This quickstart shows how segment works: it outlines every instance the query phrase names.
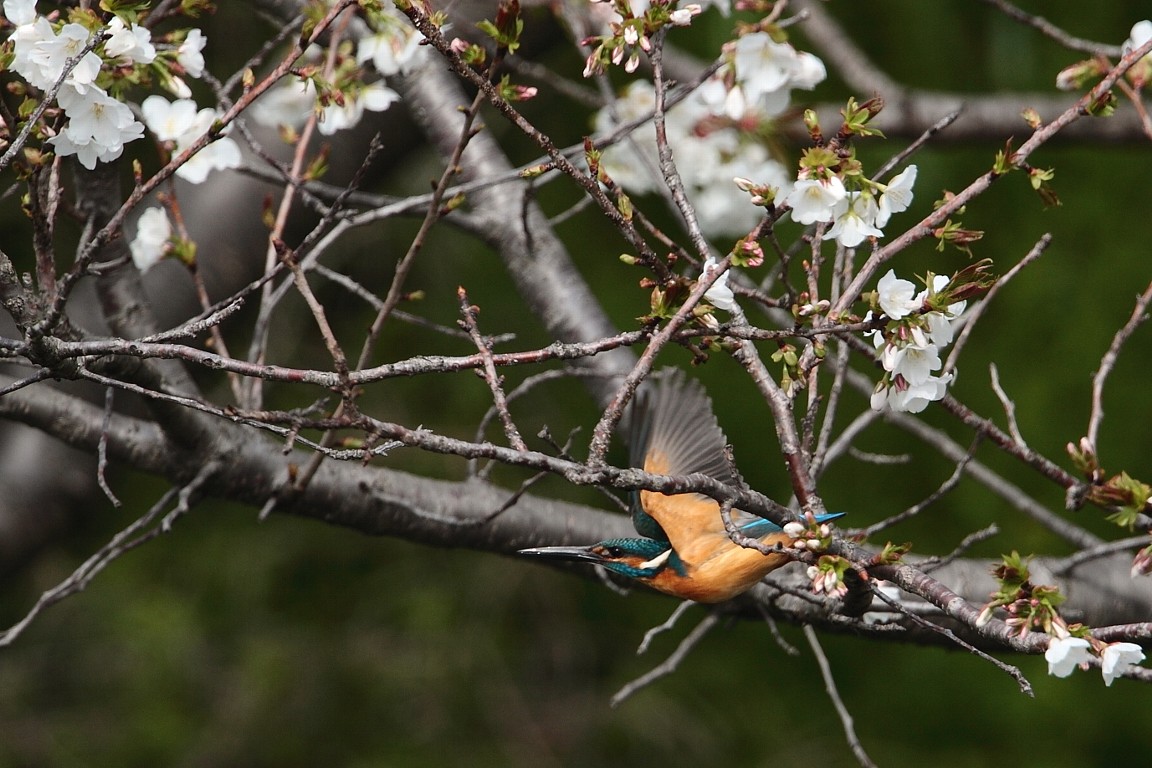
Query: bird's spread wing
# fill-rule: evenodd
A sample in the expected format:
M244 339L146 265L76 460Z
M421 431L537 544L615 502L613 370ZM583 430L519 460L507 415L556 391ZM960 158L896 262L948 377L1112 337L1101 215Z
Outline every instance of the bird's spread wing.
M653 376L646 388L640 391L638 406L633 412L631 455L633 465L654 473L680 475L699 472L726 483L733 482L733 473L723 456L727 442L712 410L712 403L699 382L686 379L679 369L668 369Z
M633 465L655 474L678 475L701 473L725 483L739 482L724 457L726 439L715 418L710 400L699 383L685 378L680 370L661 371L641 393L632 418L631 460ZM633 506L633 521L638 532L647 537L668 541L682 556L718 535L727 537L716 501L698 494L666 495L642 490ZM734 512L737 525L768 522L746 513ZM763 535L766 530L748 535Z

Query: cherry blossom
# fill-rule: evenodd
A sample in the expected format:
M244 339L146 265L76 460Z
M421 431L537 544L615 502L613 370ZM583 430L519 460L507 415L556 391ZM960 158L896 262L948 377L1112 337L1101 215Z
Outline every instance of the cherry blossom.
M896 320L903 318L920 307L921 303L915 299L915 285L910 281L896 277L895 271L890 269L877 283L878 302L881 309L889 319Z
M1049 674L1061 678L1070 676L1077 666L1087 663L1092 657L1089 642L1082 638L1072 637L1058 639L1053 637L1044 655L1049 665Z
M151 63L155 59L156 51L151 42L151 34L149 30L137 24L127 26L119 16L112 18L108 25L107 32L110 36L104 44L104 51L106 55L119 59L124 63L130 64L134 63L145 64Z
M857 247L869 237L883 237L883 232L875 225L878 209L875 201L872 195L850 190L846 195L833 209L834 224L822 239L836 239L839 244L849 248Z
M734 294L728 284L729 272L725 271L714 282L704 295L704 299L717 308L731 312L737 307ZM704 264L701 279L707 278L720 267L714 258L710 257Z
M18 27L32 24L36 19L35 0L4 0L3 5L4 16L13 24Z
M158 262L165 255L172 232L171 223L164 208L157 206L149 208L142 213L136 224L137 235L129 244L133 261L142 273Z
M357 44L356 61L361 64L371 61L377 72L384 76L408 73L421 56L423 36L397 15L389 14L384 20L393 22L384 24L386 28L372 35L363 37Z
M203 73L205 62L202 52L207 42L201 30L193 28L189 31L185 39L180 45L177 51L177 61L188 76L195 78L201 77Z
M398 93L381 83L375 83L367 86L354 96L346 94L343 106L333 102L323 109L318 128L322 135L331 135L340 130L353 127L360 121L365 110L372 111L384 111L400 98Z
M1110 686L1115 678L1123 675L1125 671L1143 661L1145 657L1143 650L1138 644L1127 642L1119 642L1106 645L1101 656L1101 665L1103 678L1106 686Z
M108 162L121 156L125 144L142 137L144 126L136 120L127 105L109 96L99 89L93 88L81 93L69 88L63 88L59 93L58 100L69 119L61 132L49 140L59 156L75 155L80 163L90 170L95 168L96 162Z
M220 115L212 108L197 109L195 103L188 99L181 99L171 102L159 95L153 95L144 100L141 108L148 128L161 141L174 142L177 155L206 134ZM203 183L211 171L239 167L242 159L239 147L231 138L223 136L206 145L179 167L175 172L177 176L193 184Z
M917 165L911 165L892 179L884 189L879 199L875 225L882 229L887 223L891 214L906 211L913 199L912 187L915 182L917 174Z
M797 180L785 201L791 208L791 218L799 224L808 225L818 222L828 222L832 221L836 206L844 200L847 194L843 182L835 175L828 178L805 178Z
M92 86L103 62L99 56L90 51L79 57L91 38L88 30L81 25L73 23L64 25L58 34L44 17L38 17L33 24L18 27L12 37L15 44L15 56L12 67L33 85L44 90L49 90L61 79L70 59L81 57L63 81L79 93Z

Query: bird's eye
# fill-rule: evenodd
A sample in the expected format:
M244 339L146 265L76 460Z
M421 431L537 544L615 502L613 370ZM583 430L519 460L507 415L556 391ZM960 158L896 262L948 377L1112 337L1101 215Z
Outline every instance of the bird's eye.
M624 553L621 547L611 546L604 547L604 552L608 557L613 558L617 558L621 557Z

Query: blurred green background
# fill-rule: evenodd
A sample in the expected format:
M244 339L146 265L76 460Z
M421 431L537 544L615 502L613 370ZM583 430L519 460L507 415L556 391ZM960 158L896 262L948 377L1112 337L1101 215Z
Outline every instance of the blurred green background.
M46 612L13 647L0 650L0 766L498 766L855 765L800 630L783 626L783 638L801 652L789 656L765 625L746 623L715 629L673 674L612 710L610 695L666 657L704 611L695 607L642 657L634 653L644 631L666 619L676 602L638 590L623 598L600 585L517 561L457 550L428 548L278 516L260 525L253 509L205 503L158 540L116 562L83 593ZM1046 211L1022 177L1002 180L964 215L965 225L989 232L973 251L1007 270L1046 231L1056 238L1047 254L1001 293L962 358L955 394L983 414L1003 419L988 383L987 363L995 360L1031 447L1063 463L1063 445L1086 429L1091 372L1149 279L1152 207L1147 146L1076 146L1057 141L1032 159L1054 168L1062 207ZM1152 736L1136 717L1150 693L1123 679L1107 690L1096 673L1051 679L1041 658L1013 658L1036 687L1036 699L1024 697L1010 678L964 652L824 637L837 681L866 749L880 765L1135 765L1152 755ZM969 92L1050 91L1055 72L1078 58L980 4L908 2L832 3L828 6L883 68L908 85ZM420 311L450 325L456 317L455 286L467 287L487 333L517 332L517 349L548 341L517 301L495 255L443 227L434 236L408 284L428 293ZM921 499L950 474L951 466L882 425L862 436L860 449L912 454L911 464L881 467L846 460L832 467L823 489L830 509L849 511L852 525L867 525ZM18 572L6 574L0 594L0 621L9 624L164 491L162 482L117 468L110 482L127 505L117 512L96 495L72 532ZM1004 532L972 553L990 559L1007 550L1061 554L1067 547L1021 520L983 488L968 481L922 516L891 534L925 554L949 551L961 537L995 520ZM786 494L769 421L733 362L718 356L701 369L746 479L766 494ZM1152 346L1145 328L1133 338L1109 386L1101 452L1106 468L1148 478L1150 406L1143 367ZM471 376L389 383L366 396L391 419L470 438L487 393ZM586 277L622 328L646 310L635 272L616 261L623 244L592 214L560 227ZM923 214L944 189L957 190L988 168L1003 139L972 147L944 146L920 152L916 204L889 229ZM547 424L557 436L595 423L594 406L575 383L538 390L513 408L525 435ZM1131 0L1095 7L1033 8L1080 37L1119 43L1150 8ZM343 267L371 286L387 278L414 225L391 223L351 239ZM222 52L225 31L254 46L270 29L237 5L226 4L207 29L219 74L245 46ZM416 149L390 166L375 188L395 193L424 189L437 164ZM564 102L539 102L526 111L562 144L577 141L589 124ZM467 346L403 326L385 337L380 353L392 359L427 351L464 352ZM535 55L574 76L582 65L544 16L529 17ZM894 266L900 274L955 271L966 258L923 243L902 254ZM1062 492L984 447L978 456L1058 511ZM462 477L463 462L399 452L388 465L448 477ZM282 354L314 342L316 360L326 359L307 319L281 326ZM554 214L578 199L572 189L554 184L541 190L542 204ZM519 162L535 155L492 115L487 121ZM900 144L873 140L860 150L867 168L885 159ZM357 338L368 316L351 310L335 319L343 338ZM541 491L601 505L596 494L548 481ZM936 408L923 415L966 445L971 436ZM1106 537L1122 535L1085 510L1075 520ZM316 393L274 390L277 405L301 405ZM833 77L813 97L838 102L848 95ZM702 25L721 36L732 24L712 13ZM0 214L7 233L17 228L11 203ZM661 361L686 367L686 355L668 352ZM847 395L848 413L865 400ZM523 475L498 471L512 485Z

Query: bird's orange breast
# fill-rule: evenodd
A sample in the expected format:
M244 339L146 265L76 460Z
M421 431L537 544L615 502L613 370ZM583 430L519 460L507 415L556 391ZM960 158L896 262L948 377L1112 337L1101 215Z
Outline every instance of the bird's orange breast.
M716 603L725 601L748 590L770 572L788 563L791 558L784 554L764 554L755 549L740 546L732 542L725 533L722 539L710 535L694 543L685 554L680 552L684 572L682 576L669 567L647 581L653 588L670 595L703 603ZM790 538L783 534L775 534L764 539L763 543L770 547L778 541L789 544Z

